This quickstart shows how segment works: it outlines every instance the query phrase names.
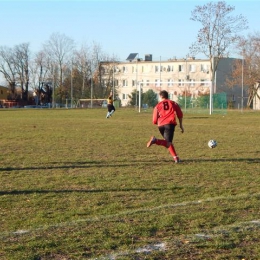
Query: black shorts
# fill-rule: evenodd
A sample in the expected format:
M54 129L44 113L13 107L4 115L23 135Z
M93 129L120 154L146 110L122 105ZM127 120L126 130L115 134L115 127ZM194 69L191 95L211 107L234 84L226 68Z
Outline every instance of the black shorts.
M107 105L108 112L111 112L113 109L115 112L115 108L114 105L110 104Z
M171 142L173 141L174 133L175 129L175 125L171 124L166 124L168 125L159 126L158 128L161 134L164 138L166 141Z

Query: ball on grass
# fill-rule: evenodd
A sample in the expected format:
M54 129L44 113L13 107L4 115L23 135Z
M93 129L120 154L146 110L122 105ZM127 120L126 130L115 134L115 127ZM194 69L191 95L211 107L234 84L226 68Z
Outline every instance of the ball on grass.
M216 140L212 140L214 139L208 141L208 147L210 148L214 148L218 145L217 144Z

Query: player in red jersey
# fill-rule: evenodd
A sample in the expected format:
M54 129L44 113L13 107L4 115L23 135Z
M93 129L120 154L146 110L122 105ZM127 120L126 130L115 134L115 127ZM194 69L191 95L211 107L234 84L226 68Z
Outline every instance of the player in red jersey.
M161 100L155 107L153 111L153 124L157 125L160 132L164 139L158 139L154 136L151 137L147 144L147 148L154 144L160 145L166 147L169 151L173 158L175 162L179 164L180 160L175 150L173 143L172 143L174 135L175 127L177 124L176 117L178 118L180 129L183 134L184 130L182 123L183 119L183 114L181 109L177 103L173 101L168 99L168 92L164 90L159 93Z

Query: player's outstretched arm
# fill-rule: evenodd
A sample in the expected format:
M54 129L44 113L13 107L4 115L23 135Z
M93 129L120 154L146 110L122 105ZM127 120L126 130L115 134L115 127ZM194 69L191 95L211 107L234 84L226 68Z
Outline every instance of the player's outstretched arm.
M179 125L182 133L184 133L184 128L182 122L182 118L179 118Z

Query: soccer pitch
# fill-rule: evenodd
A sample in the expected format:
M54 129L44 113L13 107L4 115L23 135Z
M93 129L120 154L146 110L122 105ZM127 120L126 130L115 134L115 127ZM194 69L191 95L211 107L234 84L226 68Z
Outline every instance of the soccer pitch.
M0 161L1 188L0 193L1 222L0 229L0 260L117 259L123 260L138 259L260 259L260 174L260 113L249 111L227 111L227 114L198 114L184 113L184 135L176 128L174 145L183 163L174 164L167 149L154 145L146 149L146 143L152 135L159 137L157 126L152 125L152 109L138 113L137 109L118 108L112 118L106 119L106 109L0 109L1 128L0 141L1 146ZM218 142L217 148L210 149L207 144L212 138Z

